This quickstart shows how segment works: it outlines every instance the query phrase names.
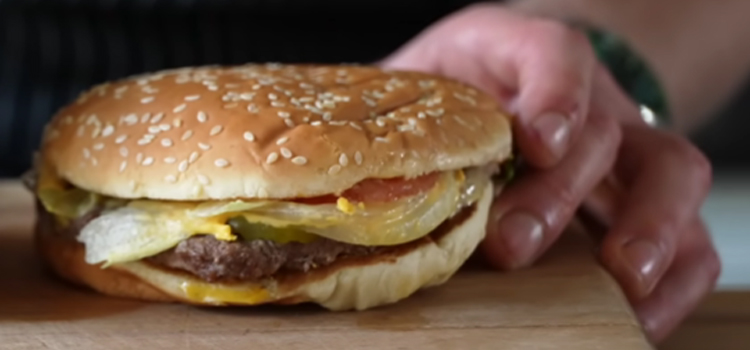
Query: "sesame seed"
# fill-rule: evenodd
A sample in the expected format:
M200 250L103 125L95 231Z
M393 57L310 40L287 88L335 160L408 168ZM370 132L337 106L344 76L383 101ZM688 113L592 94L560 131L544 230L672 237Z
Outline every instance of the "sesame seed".
M284 111L278 111L277 115L281 118L288 118L292 115L288 112Z
M426 117L426 116L425 112L419 112L418 114L418 118L421 119L425 119Z
M174 108L173 111L175 113L179 113L183 111L187 108L187 105L183 103Z
M203 111L199 111L197 114L197 120L201 123L205 123L208 119L208 115Z
M152 157L146 157L141 164L144 166L149 166L153 164L154 162L154 158Z
M309 124L312 126L321 126L322 124L322 122L320 121L314 121Z
M153 134L157 134L161 132L161 128L159 126L155 125L148 127L148 132Z
M453 94L455 98L473 106L477 105L476 104L476 100L473 98L469 96L463 95L456 92L456 93Z
M160 127L159 128L163 131L169 131L171 129L171 125L169 124L162 124L158 126Z
M362 152L357 151L355 154L354 158L357 165L361 165L363 161L363 157L361 153Z
M278 160L279 158L279 157L278 153L274 152L272 152L267 156L266 163L268 164L272 164Z
M231 104L226 104L222 107L225 109L229 109L237 107L239 105L236 103L229 103Z
M433 110L428 110L425 112L429 115L433 117L439 117L443 115L444 113L444 109L440 108L441 109Z
M409 131L414 130L414 126L410 125L399 125L397 128L398 131L401 132Z
M182 173L184 173L187 169L189 164L187 160L183 160L179 165L178 167L178 171Z
M125 168L126 169L128 162L127 164L127 160L123 161L122 160L121 166L120 164L119 171L120 173L124 172Z
M98 143L94 145L93 144L93 149L99 151L103 149L104 149L105 145L102 143Z
M335 164L328 169L328 174L330 175L334 175L340 172L342 168L340 165L336 164Z
M330 121L329 123L330 125L339 126L343 126L348 124L347 122L342 120L337 120L339 121Z
M142 153L138 153L136 156L136 162L140 164L141 163L143 162L143 155Z
M323 115L323 120L327 121L331 121L332 119L332 113L330 112L325 112Z
M126 135L120 135L115 139L115 143L117 144L121 144L125 142L127 140L128 136Z
M101 128L99 126L95 126L95 128L92 133L91 136L92 138L96 138L100 135L101 131Z
M164 147L171 147L173 144L172 140L168 138L165 138L161 140L161 145Z
M408 123L412 126L416 126L417 124L417 120L413 118L409 118L408 121Z
M141 99L141 103L143 104L147 104L153 102L155 99L156 98L152 96L148 96Z
M181 136L181 140L184 141L185 141L192 137L194 133L192 130L188 130Z
M85 159L89 159L91 157L91 153L89 149L88 148L84 148L82 151L83 155Z
M213 136L217 135L223 131L223 126L219 125L215 125L210 131L209 135L212 136Z
M172 125L176 128L177 128L181 127L183 123L182 119L176 118L178 119L173 120L173 121Z
M467 128L472 129L474 128L465 121L465 120L460 117L456 115L454 115L453 118L456 122Z
M259 108L254 104L249 104L247 107L248 112L253 113L257 113L259 112Z
M199 99L200 99L200 95L189 95L191 96L186 96L184 99L189 102L191 101L195 101Z
M288 148L282 147L281 149L280 147L280 152L283 157L288 159L292 157L293 154L292 153Z
M286 106L283 102L277 101L272 101L271 104L272 107L281 108Z
M240 94L240 99L248 101L252 100L256 94L247 92L245 93Z
M243 136L245 140L246 140L249 142L253 142L255 141L255 137L253 133L249 131L246 131Z
M155 115L150 119L151 124L155 124L159 123L162 120L165 115L164 113L159 113Z
M175 183L177 182L177 178L173 175L167 175L164 180L170 183Z
M212 91L216 91L218 90L218 86L214 85L209 85L207 86L208 90Z
M206 186L210 184L210 181L208 177L204 175L200 174L198 174L197 176L198 182L205 186Z
M386 124L385 120L380 118L379 118L374 122L380 127L384 127Z
M276 143L277 145L281 145L289 141L289 137L285 136L277 140Z
M357 130L363 130L361 126L360 126L354 122L349 122L349 125L353 128Z
M278 99L278 96L277 95L273 93L269 93L268 95L268 99L274 101Z
M120 155L123 157L127 157L129 153L127 148L125 147L121 147L119 150Z
M435 85L435 81L429 81L421 80L423 81L419 81L419 84L420 88L425 89L427 89L432 87Z
M138 120L139 120L137 115L135 114L130 114L126 116L125 117L123 120L126 124L130 125L134 125L137 124Z
M349 162L348 157L345 153L342 153L339 158L339 164L343 167L347 166Z
M96 159L95 157L91 159L92 164L93 166L97 166L98 164L98 162L97 157Z
M140 120L142 124L144 124L148 122L151 117L151 114L149 113L145 113L141 118Z
M295 123L290 119L284 119L285 124L290 128L294 128L295 127Z
M188 161L191 165L193 163L199 158L200 154L199 152L195 151L194 152L193 151L189 157Z
M307 163L307 158L306 158L302 156L297 156L291 160L291 162L297 165L303 165Z
M375 136L374 141L383 143L387 143L390 141L385 137L376 137Z
M174 157L166 157L168 158L164 158L164 162L168 164L172 164L176 162L176 158Z
M368 106L372 107L376 107L377 106L377 102L373 100L363 96L362 98Z
M152 140L151 139L147 139L143 138L145 139L139 139L137 142L137 144L142 146L147 144L151 143Z
M102 137L107 137L113 134L115 130L114 126L108 123L102 131Z
M211 146L208 144L202 143L198 143L199 148L200 148L205 151L207 151L211 149Z
M220 158L216 160L215 159L214 165L218 167L223 168L229 166L229 162L226 159Z

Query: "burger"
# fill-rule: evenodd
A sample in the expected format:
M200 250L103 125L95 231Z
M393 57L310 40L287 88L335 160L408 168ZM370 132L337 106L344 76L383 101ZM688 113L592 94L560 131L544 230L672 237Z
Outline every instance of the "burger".
M383 70L373 66L248 64L239 66L190 67L144 74L94 86L51 118L36 156L30 184L37 200L36 248L51 270L64 279L114 297L203 305L318 304L330 310L361 310L399 301L421 289L443 284L463 265L484 237L490 203L503 184L511 156L510 118L491 97L468 85L444 77L415 72Z

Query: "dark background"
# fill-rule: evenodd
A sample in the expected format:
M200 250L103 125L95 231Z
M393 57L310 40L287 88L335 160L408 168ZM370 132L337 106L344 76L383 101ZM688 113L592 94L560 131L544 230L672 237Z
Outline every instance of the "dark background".
M388 54L439 18L472 2L464 0L422 1L393 0L365 1L330 0L324 1L276 0L268 1L188 0L8 0L0 2L0 177L16 176L30 166L31 154L39 142L42 126L57 109L75 98L78 93L93 84L142 72L189 65L218 64L239 64L249 62L371 62ZM714 122L693 137L719 168L750 167L750 84L746 85Z

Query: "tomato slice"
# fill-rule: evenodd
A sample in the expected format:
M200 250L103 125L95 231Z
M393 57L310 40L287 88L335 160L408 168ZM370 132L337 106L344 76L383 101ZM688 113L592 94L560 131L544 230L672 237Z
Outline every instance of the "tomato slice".
M403 178L379 179L368 179L358 183L343 193L343 197L353 202L373 203L376 202L389 202L416 195L426 192L433 188L439 178L439 173L436 172L416 178L407 180ZM314 205L319 204L335 203L338 197L331 195L301 199L296 200L296 202Z

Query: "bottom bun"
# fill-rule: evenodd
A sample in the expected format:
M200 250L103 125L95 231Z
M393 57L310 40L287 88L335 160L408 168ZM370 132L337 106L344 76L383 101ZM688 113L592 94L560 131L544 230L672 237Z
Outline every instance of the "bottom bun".
M463 265L483 239L494 188L489 185L479 201L456 216L427 238L395 248L389 253L359 259L345 260L326 267L306 272L280 275L260 283L208 283L188 274L155 266L142 261L112 266L106 269L84 262L84 247L75 241L65 240L49 233L50 227L41 221L37 228L38 249L54 271L67 280L86 286L106 295L152 301L164 301L203 305L242 305L315 303L331 310L362 310L393 303L408 297L418 290L443 284Z

